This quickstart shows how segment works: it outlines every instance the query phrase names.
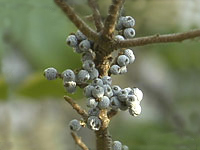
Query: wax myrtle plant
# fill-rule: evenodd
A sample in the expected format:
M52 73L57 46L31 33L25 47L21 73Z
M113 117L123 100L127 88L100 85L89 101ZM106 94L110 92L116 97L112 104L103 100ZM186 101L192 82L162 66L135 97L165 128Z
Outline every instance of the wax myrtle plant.
M122 13L123 7L125 0L112 0L112 3L109 8L107 17L103 20L100 14L96 0L88 0L88 4L91 8L93 12L92 16L96 29L96 31L88 26L74 11L64 0L54 0L57 5L61 8L71 21L79 29L68 36L66 42L68 46L72 47L73 51L81 55L82 68L75 69L67 69L60 73L53 67L45 69L44 76L49 80L53 80L60 77L63 81L63 85L67 93L75 93L77 88L84 88L85 103L88 109L84 110L77 102L68 96L64 96L64 98L77 112L82 117L78 119L74 119L69 122L69 127L73 139L80 148L84 150L89 150L89 146L86 146L78 135L78 131L85 126L95 132L96 138L96 150L128 150L128 146L121 142L111 138L108 128L110 124L110 120L120 111L128 111L131 116L136 117L141 113L141 106L140 104L143 98L143 93L140 88L130 87L123 88L118 85L112 85L112 75L122 75L127 73L128 68L126 67L135 61L135 56L132 49L129 47L142 46L147 44L158 43L177 42L200 36L200 30L195 30L183 33L163 35L158 35L158 34L151 36L135 38L135 32L134 28L135 24L135 19L131 16L127 16ZM118 55L114 57L111 53L115 51L119 52Z

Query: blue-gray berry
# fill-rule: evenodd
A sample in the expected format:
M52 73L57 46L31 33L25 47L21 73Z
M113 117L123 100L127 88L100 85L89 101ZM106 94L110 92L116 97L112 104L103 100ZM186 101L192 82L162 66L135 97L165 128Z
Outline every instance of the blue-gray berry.
M84 95L88 98L92 96L92 91L94 87L95 86L89 85L85 87L84 90Z
M113 85L112 88L113 93L114 97L115 95L119 95L118 94L121 90L121 88L117 85Z
M134 101L136 102L131 103L131 107L129 107L129 113L133 116L138 116L141 112L141 107L138 101Z
M78 41L75 35L69 35L66 40L66 42L69 46L74 47L76 47L78 45Z
M122 150L122 143L118 141L114 141L112 145L113 150Z
M103 87L103 83L102 79L98 78L95 78L92 82L93 87L94 86L98 85L102 87Z
M122 23L125 28L131 28L135 25L135 21L134 18L133 18L130 16L125 16L124 18L123 16Z
M110 104L110 100L107 96L103 96L100 101L99 100L98 106L100 109L104 109L108 108Z
M94 68L90 71L89 72L91 81L92 80L95 80L93 79L98 78L99 74L98 70L95 68Z
M121 102L120 107L121 112L122 111L126 111L129 107L126 103L126 100L125 102Z
M96 85L92 90L92 95L96 98L102 98L104 94L104 88L99 85Z
M118 95L117 95L119 100L123 102L125 102L127 100L128 94L127 90L123 89L119 91Z
M74 119L69 122L69 126L72 131L79 131L81 127L80 122L78 120Z
M110 73L114 75L118 75L120 72L120 66L116 65L112 65L110 68Z
M99 116L100 109L98 107L94 107L96 108L89 109L88 114L90 116Z
M91 50L88 51L83 53L82 56L81 61L83 62L87 60L94 60L96 56L94 52Z
M129 64L129 58L125 55L120 55L119 57L118 55L117 61L118 65L122 67L123 66L125 66Z
M84 69L88 71L92 71L95 67L95 63L91 60L88 60L84 61L82 66L83 68Z
M83 83L87 82L90 78L90 76L88 72L89 71L84 70L80 70L77 76L77 78L78 82Z
M101 125L101 120L96 116L90 116L87 121L87 124L89 128L96 131L100 129Z
M72 81L65 81L64 84L64 86L67 92L70 93L74 93L76 90L76 82Z
M80 30L76 30L78 31L75 33L76 38L80 41L85 40L87 38Z
M115 38L117 41L122 41L126 39L124 37L120 35L116 35Z
M122 146L122 150L129 150L128 146L124 145Z
M74 47L73 49L75 53L79 53L79 54L83 52L78 46Z
M116 30L122 30L124 26L123 25L123 19L124 19L126 18L122 16L120 17L119 18L116 26Z
M127 39L133 38L135 35L135 30L132 28L126 28L123 32L124 37Z
M92 97L91 97L87 99L87 106L91 108L95 108L98 104L98 102Z
M126 102L126 103L130 108L133 104L133 102L134 104L136 100L137 102L137 97L134 95L128 95Z
M104 95L110 98L111 97L113 96L113 92L111 87L109 86L111 85L106 84L104 86L103 84L104 91Z
M126 55L129 59L129 63L132 64L135 60L135 56L132 50L131 49L127 49L125 50L124 51L124 55Z
M47 80L53 80L57 78L58 73L56 69L51 67L52 68L48 68L44 70L44 76L45 76Z
M132 89L129 87L123 89L127 90L128 94L129 95L133 95L134 94Z
M115 110L117 110L121 107L121 103L118 99L117 96L114 96L110 98L110 107Z
M68 70L63 71L62 75L64 83L66 81L75 81L75 73L70 69L66 69Z
M128 71L126 66L122 66L119 71L120 71L120 74L124 74L128 72Z
M143 99L143 92L138 88L133 88L133 89L134 96L135 94L139 102Z
M103 76L102 78L103 84L106 84L111 85L112 83L112 78L109 76Z
M88 51L91 47L90 41L86 39L86 40L81 41L79 45L79 48L84 52Z

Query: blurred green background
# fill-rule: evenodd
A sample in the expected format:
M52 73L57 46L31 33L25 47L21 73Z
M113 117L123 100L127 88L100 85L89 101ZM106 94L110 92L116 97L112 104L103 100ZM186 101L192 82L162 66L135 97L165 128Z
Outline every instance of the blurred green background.
M24 1L20 0L0 0L0 34L1 38L0 45L0 149L5 150L62 150L66 149L71 150L78 149L71 138L67 124L71 119L79 117L70 106L64 102L63 95L67 94L63 88L61 80L51 81L47 81L43 76L43 70L48 67L54 67L60 72L69 68L74 69L81 66L80 56L74 53L70 47L66 46L65 39L72 32L76 32L77 29L73 25L53 2L52 0L34 1L28 0ZM200 55L200 38L179 43L167 44L157 44L146 46L133 48L136 56L136 62L128 67L128 74L121 76L113 77L114 84L118 84L122 87L139 87L144 93L144 99L142 103L142 114L135 118L129 116L127 112L121 112L112 120L110 129L114 140L119 140L124 144L128 145L130 149L144 150L196 150L200 148ZM187 31L191 29L195 29L200 28L200 0L127 0L125 4L125 14L135 17L136 23L136 37L155 34L159 33L162 34ZM85 0L67 0L74 7L76 12L83 18L92 13ZM81 129L80 134L91 149L95 149L94 136L91 131L85 129ZM111 1L105 0L99 0L100 10L104 18L106 17L107 9ZM84 108L85 100L82 94L82 90L79 89L77 94L71 96L76 99ZM85 20L91 27L95 27L92 23Z

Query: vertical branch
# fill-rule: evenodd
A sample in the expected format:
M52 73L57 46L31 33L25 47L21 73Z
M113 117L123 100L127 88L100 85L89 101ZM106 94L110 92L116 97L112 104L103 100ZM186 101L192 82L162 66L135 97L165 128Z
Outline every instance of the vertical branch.
M119 11L121 7L123 0L113 0L112 3L109 8L108 15L106 18L104 25L103 34L103 36L112 36L113 33L115 29L115 25L119 14Z
M63 11L68 17L71 21L78 29L90 39L94 41L97 41L98 39L98 34L87 25L81 18L77 15L76 14L70 6L62 0L54 0L55 2Z
M88 0L88 4L91 8L93 12L93 16L95 24L97 31L98 32L100 32L101 31L103 27L103 23L101 19L101 14L100 14L98 5L96 1L97 0Z

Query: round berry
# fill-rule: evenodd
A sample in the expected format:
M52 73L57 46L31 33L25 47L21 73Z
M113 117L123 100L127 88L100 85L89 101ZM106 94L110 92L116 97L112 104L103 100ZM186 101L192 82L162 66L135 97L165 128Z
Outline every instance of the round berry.
M92 95L96 98L102 98L104 94L104 88L98 85L97 85L93 88L92 93Z
M91 97L87 99L87 106L91 108L95 108L98 104L98 102L92 97Z
M133 38L135 35L135 30L132 28L126 28L123 32L124 37L127 39Z
M116 65L112 65L110 68L110 73L116 75L118 75L120 72L120 66Z
M126 103L127 102L121 102L120 107L121 112L122 111L126 111L129 107Z
M78 82L83 83L87 82L90 78L90 76L88 72L89 71L84 70L80 70L77 76L77 78Z
M96 131L100 129L101 125L101 121L98 117L94 116L90 116L87 121L87 124L89 128Z
M143 92L138 88L133 88L133 89L134 96L135 94L139 102L143 99Z
M91 60L88 60L84 61L82 66L83 68L84 69L88 71L92 71L95 67L95 63Z
M83 62L87 60L94 60L95 56L96 57L95 53L91 50L88 51L83 53L82 56L81 61Z
M57 75L58 73L56 69L51 67L52 68L48 68L44 70L44 76L45 76L47 80L53 80L57 78Z
M103 84L106 84L111 85L112 83L112 78L109 76L103 76L102 78Z
M122 30L123 28L123 19L124 19L126 18L122 16L120 17L119 18L116 26L116 30Z
M121 90L121 88L119 86L115 85L112 86L113 95L118 95L118 94Z
M119 66L125 66L129 64L129 58L125 55L121 55L117 58L117 62Z
M128 106L132 106L133 104L133 102L134 104L136 100L137 102L137 97L134 95L128 95L126 102L126 103Z
M76 90L76 82L72 81L66 81L65 83L64 81L64 86L67 92L70 93L74 93Z
M134 62L135 60L135 55L134 55L132 50L131 49L127 49L125 50L124 51L124 55L125 55L129 58L129 62L130 64Z
M63 81L75 81L75 73L70 69L66 69L68 70L63 71L62 76L63 77Z
M133 95L133 90L129 87L124 89L127 90L128 94L129 95Z
M87 37L79 30L77 30L76 35L75 33L76 38L80 41L85 40Z
M139 103L140 102L135 101L137 102L132 103L131 107L129 109L129 113L133 116L139 116L137 115L141 114L141 107Z
M110 100L107 96L103 96L100 101L98 105L98 106L100 109L104 109L108 108L110 104Z
M97 85L103 87L103 83L102 79L98 78L96 78L92 81L92 85L95 86Z
M124 18L123 16L122 23L125 28L131 28L135 25L135 21L134 18L133 18L130 16L125 16Z
M124 74L128 72L127 69L127 67L126 66L122 66L119 71L120 71L120 74Z
M125 40L123 36L119 35L116 35L115 38L117 41L121 41Z
M123 89L119 91L118 95L117 95L119 100L123 102L125 102L127 100L128 94L127 90Z
M79 131L81 127L80 122L78 120L74 119L69 122L69 126L72 131Z
M94 87L95 86L89 85L85 87L84 90L84 95L88 98L92 96L92 91Z
M76 47L78 45L78 41L75 35L69 35L66 40L66 42L69 46L74 47Z
M124 145L122 146L122 150L129 150L128 146Z
M121 142L117 141L114 141L112 146L113 150L122 150L122 146Z
M91 81L92 80L95 80L93 79L98 78L99 74L98 70L95 68L94 68L90 71L89 72Z
M90 40L84 40L80 42L79 47L79 48L84 52L88 51L91 47L91 45L89 41Z
M99 116L100 109L98 107L94 107L96 108L89 109L88 114L90 116Z
M104 86L103 84L104 91L104 95L110 98L112 95L113 97L113 93L111 88L110 85L106 84Z
M79 54L83 52L78 46L74 47L73 49L75 53L79 53Z
M121 103L118 99L117 96L114 96L110 98L110 107L115 110L117 110L121 107Z

